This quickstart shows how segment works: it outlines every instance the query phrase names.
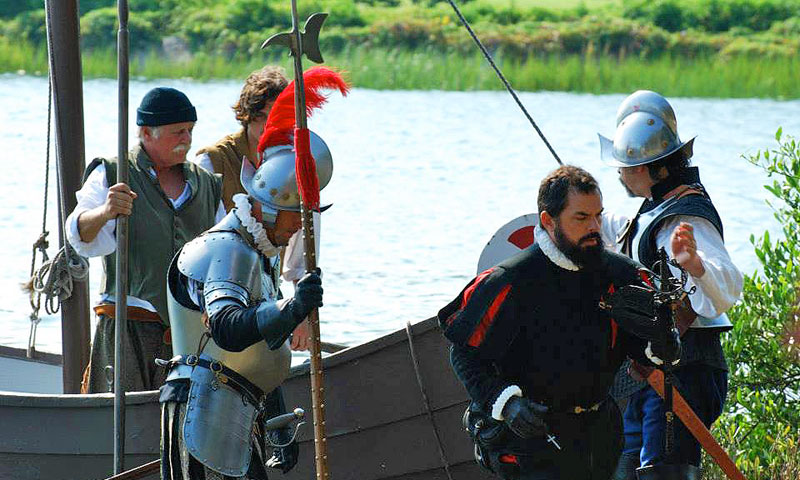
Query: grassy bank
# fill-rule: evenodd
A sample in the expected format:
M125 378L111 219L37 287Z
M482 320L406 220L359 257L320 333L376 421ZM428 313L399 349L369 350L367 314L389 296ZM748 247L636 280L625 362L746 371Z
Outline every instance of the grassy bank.
M623 93L642 88L653 89L669 96L800 98L800 59L796 58L713 57L687 58L664 56L654 59L630 57L621 59L606 56L553 54L545 57L507 58L500 53L498 57L501 68L516 88L523 91L547 90L598 93ZM476 51L471 54L449 53L431 49L414 51L382 48L354 47L326 55L326 64L346 70L354 85L364 88L389 89L494 90L504 88L486 62ZM191 78L202 80L217 78L240 79L269 60L262 55L227 57L219 55L197 54L185 61L171 61L154 53L133 55L131 69L133 77L154 78ZM0 41L0 71L38 73L47 72L47 56L45 50L27 45ZM95 51L83 55L83 72L86 77L114 78L116 74L116 55L112 50ZM287 57L274 58L290 70Z
M643 87L654 88L669 95L800 98L800 88L791 83L797 77L800 54L800 3L795 0L566 0L562 3L545 0L457 0L464 13L488 48L501 62L515 86L523 90L562 90L586 92L624 92ZM316 10L330 13L319 41L329 63L351 71L355 85L374 88L427 89L491 89L500 88L448 4L438 0L302 0L299 4L301 18ZM267 36L289 28L289 3L284 0L139 0L132 2L129 26L134 75L146 77L240 78L269 59L257 48ZM0 72L22 70L33 72L45 70L45 13L37 0L0 0ZM114 58L110 53L116 41L116 9L114 0L81 0L80 31L87 76L115 76Z

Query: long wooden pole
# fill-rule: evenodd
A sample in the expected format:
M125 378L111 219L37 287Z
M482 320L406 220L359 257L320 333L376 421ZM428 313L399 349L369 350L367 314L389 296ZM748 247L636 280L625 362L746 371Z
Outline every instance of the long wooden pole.
M315 308L309 313L308 318L310 333L310 374L312 401L312 409L314 430L315 462L317 480L327 480L329 476L327 461L327 440L325 432L325 408L320 326L319 311ZM291 1L294 43L293 55L295 75L295 116L297 128L301 130L307 129L305 93L302 63L303 48L296 0ZM313 211L307 208L304 200L301 204L301 213L306 272L315 271L317 267L313 217Z
M117 218L116 235L116 284L115 353L114 384L115 399L114 420L115 424L114 437L114 473L118 474L124 471L125 434L125 391L123 381L125 373L124 365L125 341L127 330L128 253L128 217L120 214ZM128 55L129 50L128 27L128 0L118 0L119 29L118 34L118 159L117 182L127 184L129 180L128 157L128 99L129 78Z
M46 18L50 72L54 98L55 136L59 191L59 230L60 246L66 246L66 236L63 230L66 214L75 208L77 201L74 193L80 189L85 166L82 73L79 44L79 34L78 5L76 0L46 0ZM89 292L88 277L82 280L73 279L72 295L61 303L61 320L63 368L62 373L64 393L79 393L83 372L89 361Z

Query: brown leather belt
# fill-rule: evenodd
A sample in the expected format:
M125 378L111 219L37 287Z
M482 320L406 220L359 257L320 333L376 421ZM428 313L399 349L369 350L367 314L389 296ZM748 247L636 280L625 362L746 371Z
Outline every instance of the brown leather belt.
M129 320L146 323L158 323L164 325L159 315L155 312L150 311L141 307L131 306L127 306L127 316ZM116 304L101 304L92 308L97 315L103 315L112 319L116 317ZM171 345L171 332L169 327L165 327L166 329L163 336L164 344Z
M144 322L156 322L161 323L161 317L156 313L140 307L132 306L127 306L127 315L129 319ZM116 304L101 304L92 308L97 315L104 315L110 318L116 318Z

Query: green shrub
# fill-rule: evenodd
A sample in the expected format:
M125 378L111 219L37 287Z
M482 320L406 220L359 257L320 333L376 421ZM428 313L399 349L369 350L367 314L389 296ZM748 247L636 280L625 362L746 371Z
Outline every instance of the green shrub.
M82 47L90 49L102 49L112 47L116 45L119 26L117 7L106 7L100 9L92 10L80 18L80 31ZM141 51L160 46L161 34L153 23L153 19L159 17L151 12L129 14L128 22L129 42L131 51Z
M762 271L745 276L742 301L729 312L735 329L725 337L724 346L730 368L729 402L716 430L737 459L737 464L754 478L787 479L800 478L800 462L797 457L800 434L800 302L800 183L800 145L793 137L784 137L779 129L776 135L777 148L760 152L748 158L750 162L763 168L774 181L765 187L775 198L771 204L782 230L782 238L775 239L767 231L757 240L751 236Z
M23 12L40 9L41 9L44 3L40 0L0 0L0 18L12 18Z
M657 2L654 6L651 14L653 24L670 32L675 32L684 29L684 24L683 7L673 1L667 1Z
M281 19L278 13L268 3L261 0L231 0L224 12L224 22L228 28L232 29L239 32L246 32L262 30L272 27L280 23Z
M39 9L22 12L6 24L6 33L9 37L24 41L29 42L35 45L42 45L46 47L47 43L46 20L46 14L44 9Z
M716 0L689 2L682 0L636 0L623 2L623 17L648 22L672 32L690 28L711 32L724 32L736 27L745 27L757 32L769 29L772 24L796 16L800 15L800 3L788 0Z

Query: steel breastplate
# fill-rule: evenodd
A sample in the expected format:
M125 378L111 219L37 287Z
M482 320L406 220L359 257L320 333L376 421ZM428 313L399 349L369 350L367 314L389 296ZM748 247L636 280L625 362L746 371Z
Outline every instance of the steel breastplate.
M636 231L630 243L630 251L629 255L635 260L642 264L642 260L639 258L640 244L643 239L644 232L649 231L648 226L677 201L678 197L672 197L651 210L639 215L637 220ZM694 322L688 328L709 328L725 330L730 330L733 326L725 313L713 318L703 317L698 315Z
M203 352L246 378L267 393L271 391L283 382L288 376L291 360L291 354L288 341L277 350L270 350L265 342L259 342L240 352L232 352L223 349L216 344L213 339L209 339ZM173 354L180 355L197 354L201 340L207 330L202 317L202 313L182 306L174 297L171 291L168 291L168 307L171 323ZM169 379L180 378L186 378L187 373L171 375Z

